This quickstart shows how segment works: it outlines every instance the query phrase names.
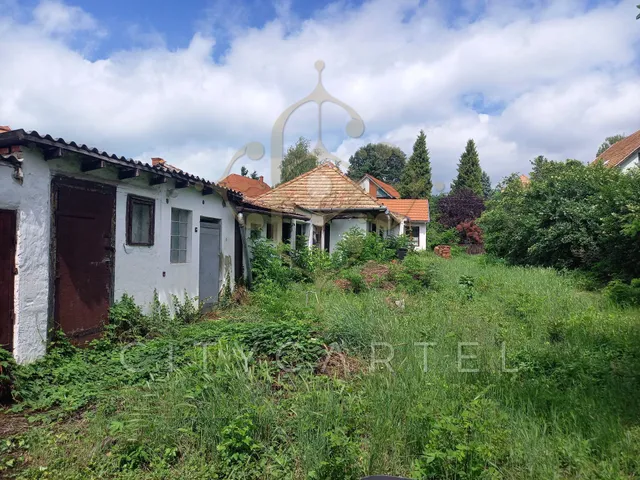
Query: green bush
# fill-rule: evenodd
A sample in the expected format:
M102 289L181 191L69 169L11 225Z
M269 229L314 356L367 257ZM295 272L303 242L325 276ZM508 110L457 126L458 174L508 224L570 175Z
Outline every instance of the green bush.
M254 283L257 286L268 280L275 283L280 286L285 287L295 279L290 265L285 262L284 255L289 252L289 245L284 245L278 248L269 240L259 239L252 243L252 256L251 265Z
M435 264L428 260L426 256L417 254L409 254L401 264L393 265L389 273L389 280L395 283L410 293L417 293L425 289L437 289L439 280L439 273Z
M317 471L313 471L309 473L309 479L326 480L355 480L361 478L364 472L360 458L360 446L341 426L324 434L327 444L326 460L322 461Z
M619 280L614 280L607 285L604 290L604 294L615 303L622 306L635 306L640 305L640 279L633 279L629 285Z
M460 233L454 228L446 228L440 222L433 221L428 224L427 231L427 244L429 249L432 250L439 245L457 245L460 241Z
M16 366L11 353L1 348L0 349L0 403L2 403L10 401L12 397L12 392L15 379L14 378L14 373Z
M342 272L341 277L349 282L351 291L357 294L367 290L367 285L361 273L357 270L352 268Z
M640 234L636 228L640 209L640 168L625 172L602 165L585 165L578 161L554 162L541 157L534 160L531 182L525 186L515 175L504 182L478 222L484 232L486 252L505 258L512 264L548 266L558 268L579 269L596 272L602 279L620 278L627 281L640 277Z
M389 261L395 257L397 248L412 248L412 244L404 234L396 237L392 236L384 238L377 234L373 233L366 233L361 229L357 227L353 227L346 232L336 246L336 250L331 258L335 268L343 268L365 263L368 261L373 261L382 262Z

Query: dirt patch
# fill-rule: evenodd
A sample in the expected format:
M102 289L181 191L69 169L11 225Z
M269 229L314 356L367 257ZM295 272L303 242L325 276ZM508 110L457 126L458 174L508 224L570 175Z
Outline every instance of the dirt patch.
M348 378L363 371L366 367L362 361L356 357L350 356L343 352L340 352L326 348L327 354L319 360L316 366L316 374L343 379Z
M351 283L349 280L343 279L338 279L333 283L339 288L345 291L350 291L351 289Z
M374 284L380 283L385 281L388 276L390 268L389 265L383 264L378 263L373 261L368 261L363 267L361 273L366 283L370 286Z
M24 415L0 412L0 439L4 439L24 433L30 428L30 424Z

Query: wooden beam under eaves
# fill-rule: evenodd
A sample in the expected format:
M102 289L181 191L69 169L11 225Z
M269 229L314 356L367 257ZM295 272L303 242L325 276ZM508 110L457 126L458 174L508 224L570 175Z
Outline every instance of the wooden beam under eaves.
M63 154L62 148L56 147L52 148L51 148L44 150L44 160L47 160L46 161L55 159L60 158L64 155Z
M135 168L131 169L125 169L120 169L118 173L118 178L121 180L133 178L138 177L140 174L140 170Z
M149 181L149 185L151 186L163 184L167 183L168 179L166 176L156 175L151 176L151 177Z
M189 186L189 182L187 180L177 179L175 181L175 188L177 189L186 188Z
M86 161L82 162L81 167L81 171L83 172L87 172L103 168L105 167L105 161L97 160L92 160L90 161Z
M204 186L203 190L202 191L202 195L210 195L214 193L214 189L212 187L208 186Z

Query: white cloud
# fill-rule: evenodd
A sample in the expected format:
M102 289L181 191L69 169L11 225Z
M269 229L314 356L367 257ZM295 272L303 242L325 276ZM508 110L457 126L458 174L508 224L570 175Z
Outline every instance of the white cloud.
M407 1L375 0L357 8L335 2L309 20L296 19L287 1L280 1L276 10L283 16L259 28L235 29L224 57L216 63L212 56L220 32L203 25L187 47L168 49L160 32L152 32L141 41L149 47L116 52L101 60L89 60L82 45L68 46L68 35L101 30L98 21L77 7L45 0L33 11L33 23L0 11L0 59L5 73L0 78L0 124L35 129L133 157L160 156L192 173L216 180L232 154L249 141L260 140L268 146L272 124L283 109L309 93L316 85L317 73L312 66L317 58L325 60L324 84L331 93L356 109L363 117L368 130L360 140L343 136L347 117L335 107L325 109L326 145L345 159L367 141L385 141L399 145L408 153L420 128L427 132L435 179L449 183L468 137L476 139L483 166L495 181L513 171L528 172L528 160L537 154L590 161L605 136L624 131L628 134L640 128L640 74L637 67L640 29L628 7L620 3L587 10L585 1L564 2L538 1L533 9L506 2L482 12L483 2L466 1L463 18L448 24L445 3ZM291 141L301 134L315 139L317 116L309 105L288 122L286 140ZM215 28L224 14L220 2L213 2L206 21ZM268 161L246 162L249 169L268 176ZM482 100L490 107L480 115L468 105L467 98ZM231 18L243 18L242 9L231 11Z
M54 34L67 35L77 32L93 32L94 34L103 35L104 31L99 26L98 22L89 14L79 7L68 5L60 1L54 0L42 0L33 11L33 16L34 22L45 34Z

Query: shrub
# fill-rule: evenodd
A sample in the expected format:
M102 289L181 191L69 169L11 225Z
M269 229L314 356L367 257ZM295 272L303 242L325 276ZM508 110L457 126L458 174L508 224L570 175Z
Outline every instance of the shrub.
M460 224L456 227L456 229L460 235L461 243L469 245L483 245L483 233L481 228L473 221L468 221Z
M147 335L148 333L148 326L144 315L141 308L135 302L134 297L124 293L120 300L114 302L109 311L109 322L105 329L107 338L116 338L124 340Z
M417 293L428 288L434 289L438 287L439 275L436 265L427 261L424 256L413 254L409 254L401 264L394 265L389 273L389 279L410 293Z
M328 450L326 456L326 460L322 461L318 470L309 473L309 479L336 480L355 480L361 477L364 472L362 466L360 459L360 445L351 439L344 428L338 427L331 431L326 432L324 436L328 445Z
M341 268L364 263L371 260L381 262L388 261L395 257L397 248L407 248L410 244L409 239L403 235L395 237L391 236L384 238L374 233L366 233L361 229L357 227L353 227L344 234L342 239L338 242L332 259L335 267Z
M454 228L447 228L438 222L430 222L427 229L427 244L430 250L439 245L456 245L459 241L459 232Z
M505 427L506 415L500 411L499 407L492 399L476 398L463 408L462 412L452 415L440 415L428 432L427 439L423 454L414 464L412 477L419 479L431 479L450 478L455 471L455 478L462 479L482 478L493 479L501 478L500 465L508 458L509 448L509 430Z
M195 297L190 297L185 289L183 300L182 302L176 295L172 295L172 302L175 314L175 319L178 324L187 324L194 323L202 319L203 315L202 303Z
M216 447L221 465L220 478L226 478L240 470L246 470L251 464L255 463L263 446L253 439L254 427L253 422L249 416L245 414L236 418L221 430L221 441Z
M360 272L354 269L344 270L341 277L349 282L351 291L357 294L367 290L367 286L366 282L364 278Z
M581 269L596 272L603 278L610 279L617 277L627 280L640 277L640 235L634 227L640 202L640 169L633 169L628 173L601 165L585 165L575 160L555 162L538 157L533 163L534 167L530 183L524 187L517 177L506 180L479 221L484 233L485 246L488 253L502 257L515 264L549 266L558 268Z
M289 245L283 245L279 251L271 241L259 239L252 243L252 267L253 279L256 286L267 280L274 282L283 287L293 281L293 275L290 266L285 263L283 255L289 252Z
M11 353L5 350L0 348L0 403L4 403L10 401L12 397L12 392L15 379L14 378L14 373L16 366Z
M619 280L614 280L607 285L604 290L604 294L615 303L622 306L633 306L640 305L640 279L633 279L629 285Z

